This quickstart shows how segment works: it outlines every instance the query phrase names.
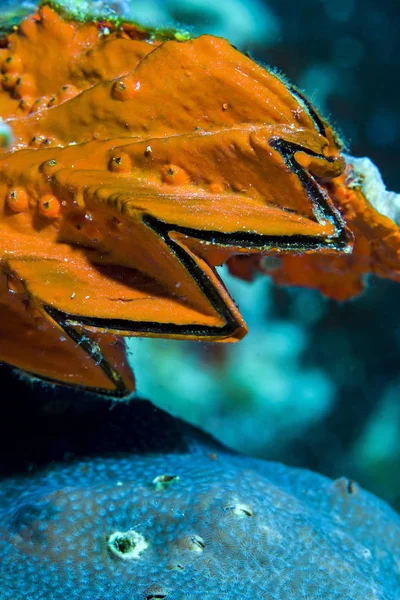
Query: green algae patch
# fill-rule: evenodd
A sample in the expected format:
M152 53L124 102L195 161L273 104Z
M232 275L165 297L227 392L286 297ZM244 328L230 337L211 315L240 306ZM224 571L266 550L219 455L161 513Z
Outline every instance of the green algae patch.
M175 40L178 41L185 41L191 38L190 33L184 30L176 29L172 27L161 28L151 27L145 27L130 17L129 13L124 12L118 13L102 2L98 3L93 7L93 3L86 0L51 0L40 3L39 6L47 5L55 10L66 20L72 20L80 22L102 22L109 23L117 27L124 25L130 25L136 29L139 33L143 34L143 38L159 41Z
M21 22L25 18L36 9L46 5L54 9L65 21L75 21L83 23L88 22L95 22L109 24L116 28L128 25L133 27L146 39L157 41L167 41L169 40L184 41L191 39L191 34L186 30L173 27L146 27L130 17L129 12L123 11L119 13L102 2L96 3L95 7L92 2L85 0L46 0L43 2L29 2L19 3L0 9L0 36L3 36L15 29Z

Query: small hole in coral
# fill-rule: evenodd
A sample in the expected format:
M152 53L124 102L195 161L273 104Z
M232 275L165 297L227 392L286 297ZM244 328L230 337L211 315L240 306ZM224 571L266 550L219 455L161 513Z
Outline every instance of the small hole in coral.
M357 494L358 488L358 487L354 480L349 479L347 483L347 490L348 494L353 496Z
M165 489L175 482L179 481L179 476L175 475L163 474L159 476L158 476L154 479L152 483L154 484L157 490L163 490Z
M130 530L126 532L117 531L110 535L108 539L108 547L111 553L123 559L136 559L148 548L148 544L143 535L133 530Z
M236 503L238 504L227 505L223 507L224 512L233 514L239 517L243 517L245 516L249 517L253 516L253 509L249 505L241 503Z

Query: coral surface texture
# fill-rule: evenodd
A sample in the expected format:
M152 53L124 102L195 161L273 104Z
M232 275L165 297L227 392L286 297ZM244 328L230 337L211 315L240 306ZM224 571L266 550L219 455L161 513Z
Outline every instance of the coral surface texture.
M187 600L257 599L312 600L397 600L400 587L400 519L388 506L347 479L332 481L320 475L234 454L186 429L183 446L168 453L123 453L50 464L22 477L16 476L3 479L0 494L0 574L2 600L66 600L150 599Z

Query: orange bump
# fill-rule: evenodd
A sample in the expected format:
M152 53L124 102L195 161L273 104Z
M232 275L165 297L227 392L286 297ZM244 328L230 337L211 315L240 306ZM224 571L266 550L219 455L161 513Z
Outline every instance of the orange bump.
M117 173L127 173L131 171L131 161L130 156L122 152L110 158L108 165L109 171Z
M24 188L18 188L11 190L8 194L6 198L7 205L13 212L17 213L22 212L27 210L29 205L29 197L27 193Z
M18 108L22 110L24 113L28 113L31 109L34 102L34 98L29 96L25 96L25 97L21 99L18 105Z
M137 93L140 88L140 82L131 78L127 77L126 78L117 80L112 87L111 94L114 99L123 101L132 99Z
M25 96L31 96L35 95L36 89L36 85L34 80L32 76L28 75L20 75L16 80L14 89L14 93L15 97L19 98L23 98Z
M164 166L161 171L162 175L163 182L172 185L181 186L190 184L190 178L186 171L180 167L172 164Z
M3 73L19 73L21 72L23 68L22 61L20 57L15 55L11 55L13 56L8 56L1 66L1 69Z
M57 96L57 100L59 103L64 102L73 98L79 94L79 90L73 85L69 84L64 84L61 88Z
M47 161L46 161L40 165L40 170L43 174L48 176L52 175L55 171L55 167L60 167L55 159L51 159ZM44 138L43 140L42 138L40 143L44 143Z
M19 77L19 75L15 73L8 73L3 76L1 82L2 86L5 91L11 91L15 88L16 82Z
M45 96L40 96L42 97L37 98L32 105L31 108L30 112L32 113L37 112L44 109L48 107L48 104L49 98Z
M56 218L59 216L61 208L59 200L54 196L50 194L46 194L39 199L38 206L39 213L43 216L50 218Z

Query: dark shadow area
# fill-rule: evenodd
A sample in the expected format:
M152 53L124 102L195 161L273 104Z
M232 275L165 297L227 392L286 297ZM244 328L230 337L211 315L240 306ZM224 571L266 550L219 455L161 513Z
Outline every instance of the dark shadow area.
M129 403L114 403L95 395L78 393L66 388L35 384L25 381L6 365L0 365L0 378L2 390L2 400L0 408L0 475L7 475L18 471L22 472L34 469L53 461L67 460L77 457L131 452L140 453L148 452L161 453L187 450L186 433L196 431L145 400L134 399Z

